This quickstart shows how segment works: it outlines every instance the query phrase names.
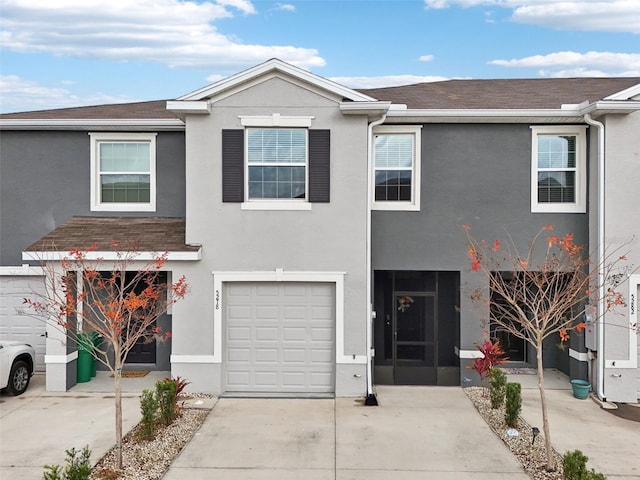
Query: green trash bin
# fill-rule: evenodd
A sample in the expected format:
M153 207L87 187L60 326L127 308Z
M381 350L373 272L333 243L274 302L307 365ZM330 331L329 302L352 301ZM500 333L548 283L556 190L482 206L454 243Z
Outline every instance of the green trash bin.
M102 343L102 338L99 333L95 332L91 332L91 341L94 348L95 349L99 348ZM95 377L97 372L97 360L94 355L91 355L91 377Z
M85 333L79 333L77 337L78 341L77 343L78 347L77 372L77 382L82 383L89 382L91 378L92 359L91 350L91 338L89 334Z

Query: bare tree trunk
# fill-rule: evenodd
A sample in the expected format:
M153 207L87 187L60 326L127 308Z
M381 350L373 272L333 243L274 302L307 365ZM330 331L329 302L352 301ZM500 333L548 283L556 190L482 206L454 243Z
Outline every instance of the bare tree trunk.
M540 341L536 347L537 359L538 386L542 412L544 439L545 437L545 446L547 458L547 471L554 471L556 467L555 462L555 458L553 453L553 449L551 441L547 409L544 383L543 362L542 343Z
M121 470L123 468L122 447L122 407L121 384L122 367L119 361L116 360L116 367L114 370L115 396L115 418L116 440L116 444L115 448L116 452L117 468Z

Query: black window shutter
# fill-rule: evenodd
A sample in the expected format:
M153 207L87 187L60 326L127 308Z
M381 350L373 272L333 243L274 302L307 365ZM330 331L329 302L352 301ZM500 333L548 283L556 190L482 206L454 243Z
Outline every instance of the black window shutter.
M222 182L223 202L244 202L244 130L241 129L233 130L226 129L222 131Z
M317 130L311 129L309 132L309 202L330 202L330 130Z

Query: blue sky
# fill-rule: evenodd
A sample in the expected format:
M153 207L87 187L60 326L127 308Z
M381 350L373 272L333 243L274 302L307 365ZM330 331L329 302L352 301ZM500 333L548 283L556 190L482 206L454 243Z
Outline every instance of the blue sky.
M0 109L1 113L75 106L175 98L264 61L276 57L353 88L379 87L456 78L524 78L594 76L640 76L640 0L299 0L293 1L239 0L0 0Z

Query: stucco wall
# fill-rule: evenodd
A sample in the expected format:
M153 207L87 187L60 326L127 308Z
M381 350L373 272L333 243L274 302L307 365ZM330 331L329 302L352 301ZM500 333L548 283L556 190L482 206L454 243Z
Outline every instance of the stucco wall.
M338 108L340 99L331 99L278 78L273 78L214 103L211 115L193 116L187 119L186 149L187 163L187 242L203 244L202 259L197 266L183 266L191 276L192 291L180 307L182 316L188 323L181 326L174 322L174 330L180 327L183 334L174 336L174 354L211 355L213 347L213 271L298 271L345 272L344 331L344 351L337 354L366 355L366 216L366 118L342 116ZM221 160L221 130L241 128L239 115L270 115L274 113L284 115L313 116L311 129L331 129L331 201L327 203L313 203L311 211L242 211L240 203L222 203ZM338 394L363 394L365 377L361 364L346 367L338 366L336 390ZM208 370L219 383L219 365L203 366L191 367L194 375L196 370ZM201 326L193 329L187 325Z
M487 313L478 311L468 299L471 291L484 284L478 273L469 271L469 263L466 253L466 237L461 225L468 224L474 237L491 241L495 239L507 240L509 234L518 247L525 252L531 239L543 225L552 224L558 234L573 233L577 244L588 244L588 214L546 213L531 213L530 203L531 175L531 130L528 124L501 125L447 124L425 124L422 132L421 210L417 212L374 211L372 223L373 268L384 270L456 270L461 272L461 328L460 349L474 350L473 343L481 340L482 331L480 320Z
M160 132L156 139L157 161L157 211L152 213L94 212L90 211L90 138L87 131L2 131L0 138L0 230L2 237L0 244L0 265L22 265L21 254L23 249L75 215L110 216L162 216L185 217L184 136L182 132Z
M640 180L640 112L627 115L610 115L606 117L606 157L605 235L607 249L612 250L626 243L619 253L627 256L626 266L637 269L640 262L640 199L638 195ZM608 400L626 402L635 402L640 396L640 376L638 365L634 368L614 368L613 361L619 366L621 361L630 360L630 341L638 343L638 337L629 327L629 308L619 308L615 314L606 314L605 325L606 330L604 352L607 366L604 373L605 394ZM629 287L624 283L618 290L624 294L625 303L629 304ZM637 352L633 354L637 363Z

